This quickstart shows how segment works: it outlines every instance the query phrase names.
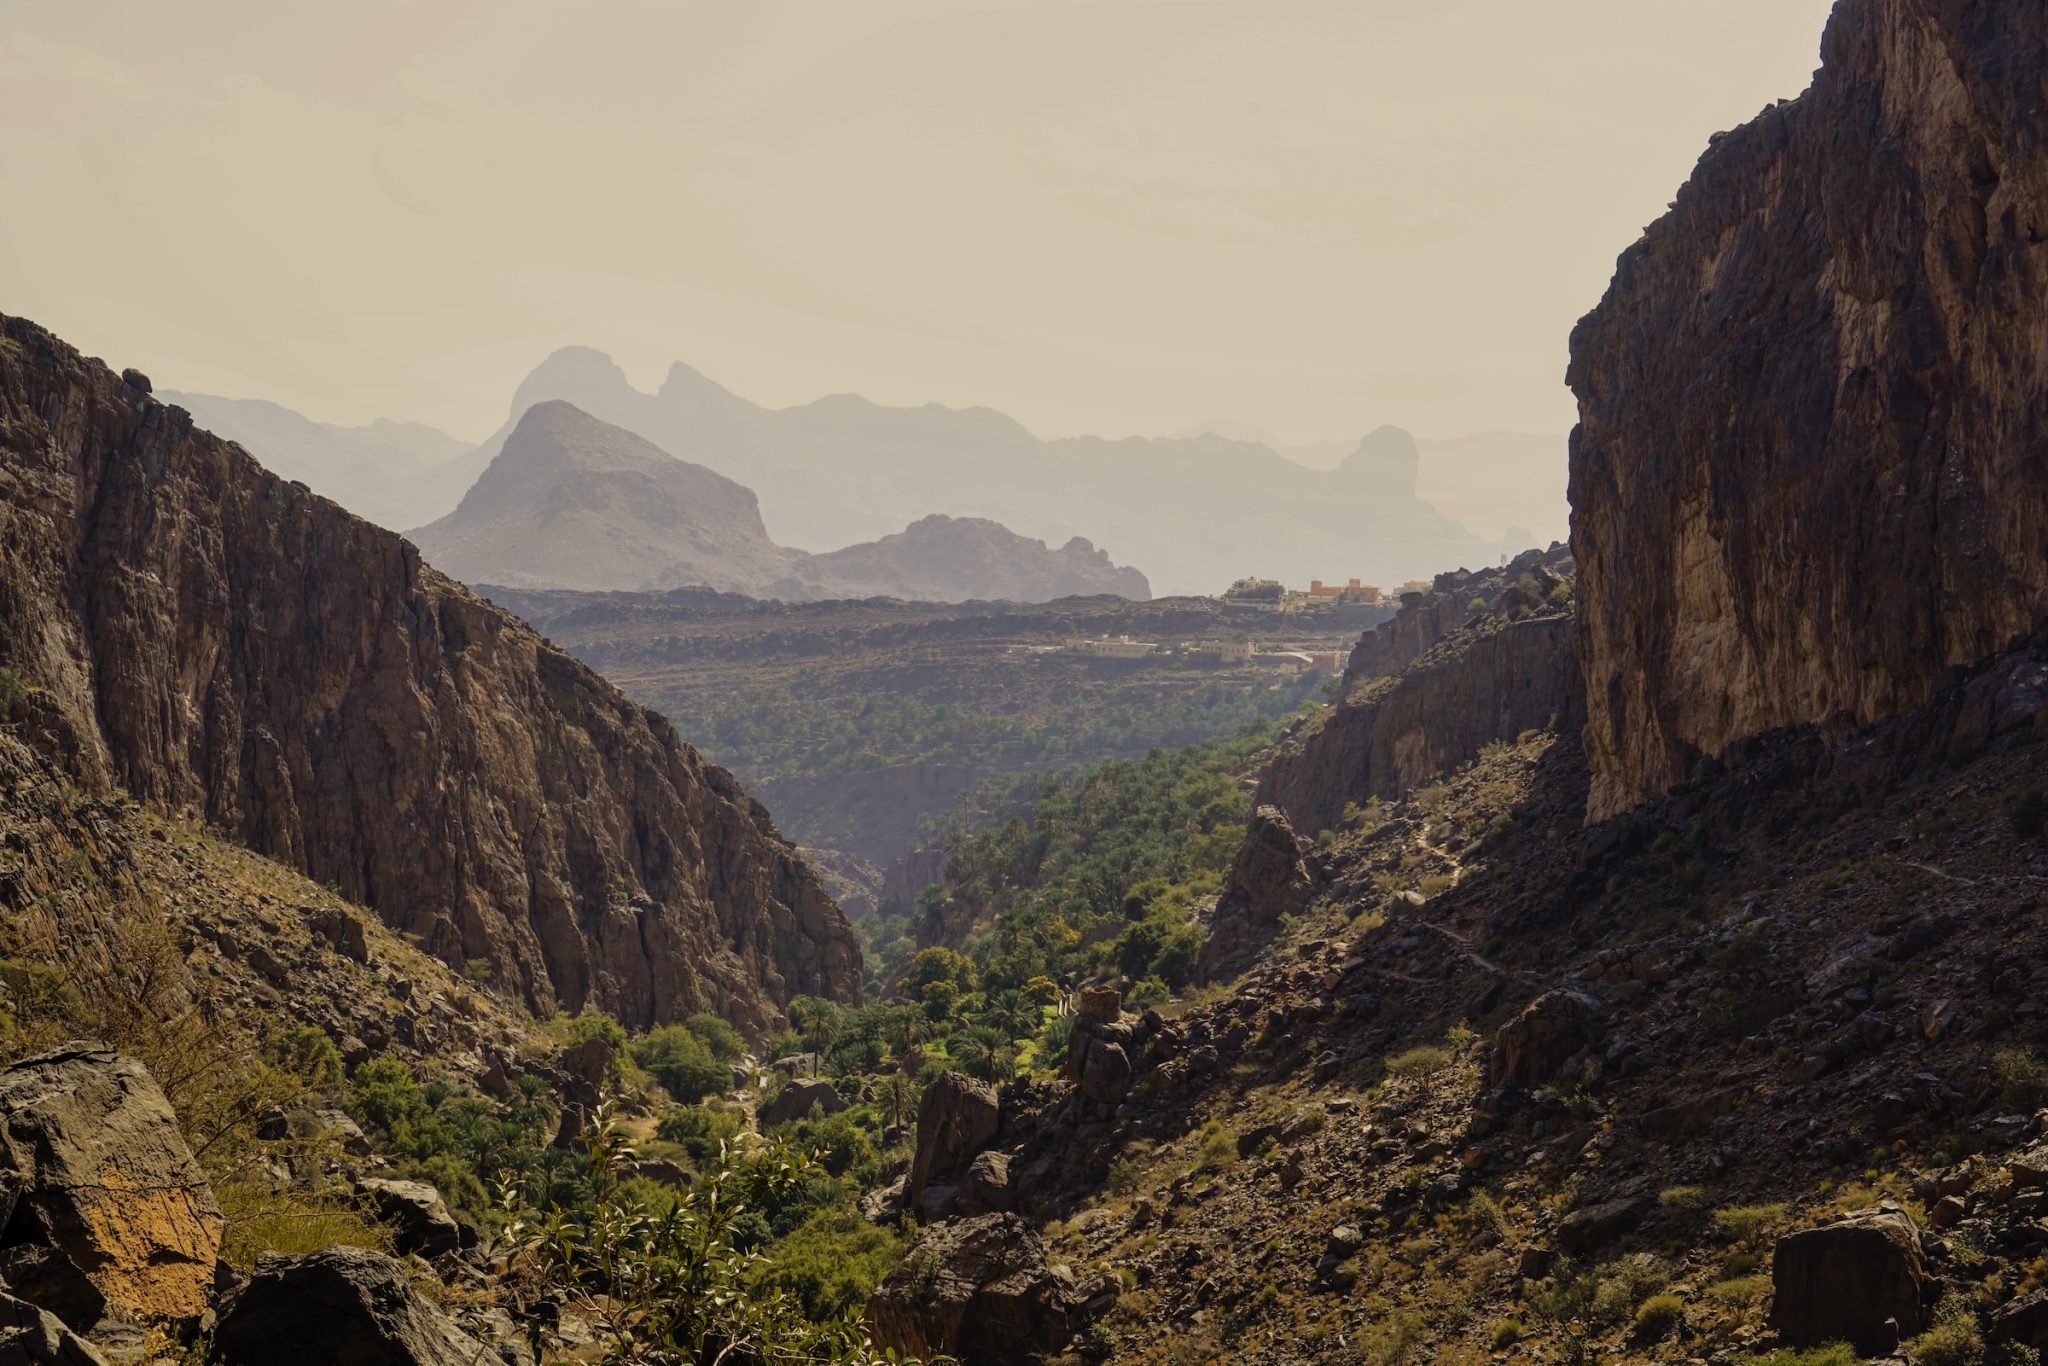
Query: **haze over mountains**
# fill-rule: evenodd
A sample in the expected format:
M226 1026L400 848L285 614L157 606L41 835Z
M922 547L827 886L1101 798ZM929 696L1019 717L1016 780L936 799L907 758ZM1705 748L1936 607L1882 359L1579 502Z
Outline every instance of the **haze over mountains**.
M202 427L243 445L278 476L299 481L367 519L394 530L418 519L411 503L418 483L470 451L469 443L425 424L382 420L356 427L318 422L273 402L164 391L162 400L186 408Z
M823 555L783 548L769 538L753 491L700 465L675 459L638 435L600 421L565 401L551 400L528 407L498 453L453 513L410 534L433 563L466 582L524 588L631 590L696 586L787 600L887 596L928 601L974 599L1032 601L1107 593L1140 600L1151 596L1144 574L1112 564L1107 555L1078 539L1055 551L985 520L929 516L890 536Z
M169 394L203 421L232 433L278 470L389 526L421 526L451 513L483 476L528 408L557 399L644 439L663 452L753 490L767 537L782 547L827 553L895 535L933 515L993 522L1017 536L1059 547L1078 537L1145 572L1155 592L1211 594L1247 573L1298 582L1356 576L1387 586L1459 563L1486 563L1562 531L1562 455L1539 439L1433 444L1428 460L1407 433L1385 427L1327 468L1313 468L1262 443L1209 433L1160 439L1079 437L1043 441L1003 414L984 408L890 408L844 394L785 409L762 408L679 363L654 393L640 392L604 352L572 346L547 357L517 388L504 427L475 449L450 456L450 442L400 444L381 426L354 430L313 423L274 405ZM1472 525L1421 495L1443 487ZM984 527L978 551L992 550Z

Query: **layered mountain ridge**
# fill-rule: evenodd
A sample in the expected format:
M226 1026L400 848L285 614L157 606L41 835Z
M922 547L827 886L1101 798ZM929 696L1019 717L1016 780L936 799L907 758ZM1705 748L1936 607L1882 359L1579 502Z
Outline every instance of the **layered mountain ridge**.
M1151 596L1144 574L1113 564L1107 554L1078 538L1055 550L987 520L927 515L891 536L819 556L778 546L770 538L753 491L703 466L679 460L632 432L599 420L564 400L543 400L527 408L495 457L453 513L410 534L431 560L465 582L523 589L629 591L697 586L789 601L890 596L913 600L1044 600L1104 593L1140 600Z
M0 317L0 635L21 731L86 786L125 790L159 810L195 812L256 850L336 888L477 978L518 991L536 1011L594 1006L641 1025L711 1009L759 1032L796 993L859 999L859 948L823 886L727 772L703 762L663 719L629 702L590 670L421 562L412 545L263 470L240 449L196 428L183 411L152 400L140 375L116 376L28 321Z
M536 403L559 399L755 490L770 532L783 544L821 551L882 538L929 514L995 521L1021 535L1061 546L1078 537L1144 569L1155 592L1210 593L1249 573L1297 582L1358 576L1386 584L1433 572L1444 563L1493 559L1501 547L1475 536L1416 495L1414 441L1396 428L1381 428L1336 470L1310 469L1256 443L1218 437L1041 440L1012 419L988 408L887 407L853 395L835 395L783 410L754 405L679 362L654 394L639 391L604 352L572 346L547 357L519 386L504 428L414 492L422 513L453 507Z

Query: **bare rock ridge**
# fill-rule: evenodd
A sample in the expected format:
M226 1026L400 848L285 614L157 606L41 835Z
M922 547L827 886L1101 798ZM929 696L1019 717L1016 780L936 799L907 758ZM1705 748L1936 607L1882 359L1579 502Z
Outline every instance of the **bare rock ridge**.
M1347 805L1402 795L1431 776L1471 760L1485 744L1531 729L1575 725L1584 708L1569 605L1570 557L1558 546L1549 551L1529 551L1502 568L1440 574L1429 592L1406 593L1398 615L1361 637L1349 660L1338 704L1277 748L1261 775L1255 802L1280 810L1293 830L1310 837L1341 822Z
M1825 35L1822 65L1808 93L1715 140L1669 213L1623 256L1607 297L1573 332L1570 376L1582 417L1572 443L1571 498L1589 712L1590 818L1608 816L1667 789L1738 738L1786 724L1874 721L1928 698L1947 669L1996 653L2048 613L2048 467L2041 459L2048 432L2048 143L2042 136L2048 16L2040 7L1941 0L1843 0Z
M159 810L187 811L367 906L446 961L521 992L537 1010L598 1006L638 1025L711 1009L759 1031L795 993L859 999L859 948L821 883L728 773L703 761L662 718L631 703L586 667L424 564L412 545L261 469L253 459L31 323L0 316L0 649L21 695L14 713L24 735L89 789L123 788Z
M1143 573L1115 565L1106 554L1078 537L1056 550L986 519L926 516L896 534L816 556L772 542L753 491L701 465L680 460L629 430L601 421L565 400L549 400L529 406L456 511L410 534L436 565L469 584L593 591L662 590L690 586L789 600L891 596L915 600L1043 600L1105 592L1141 601L1151 595Z
M593 590L698 584L725 591L745 591L784 576L791 556L771 542L752 491L701 466L674 459L644 439L590 417L559 399L529 407L498 456L452 514L410 534L437 566L464 582Z

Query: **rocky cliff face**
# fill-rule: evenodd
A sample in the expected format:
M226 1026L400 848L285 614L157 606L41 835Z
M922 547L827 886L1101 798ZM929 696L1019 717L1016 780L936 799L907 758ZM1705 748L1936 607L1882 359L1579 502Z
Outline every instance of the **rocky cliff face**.
M411 545L262 470L241 450L194 428L185 412L153 402L141 376L118 377L28 322L0 317L0 646L10 703L23 732L90 787L122 787L160 810L188 811L362 903L448 961L520 992L539 1010L597 1005L639 1025L709 1008L758 1030L797 992L858 999L859 953L850 931L814 876L727 772L707 764L659 717L630 703L588 669L423 564Z
M1623 256L1608 296L1574 331L1570 375L1582 417L1572 445L1573 546L1581 570L1582 651L1588 683L1592 818L1606 816L1667 788L1736 738L1782 724L1882 717L1927 697L1946 668L1996 652L2048 612L2048 470L2040 459L2048 424L2048 140L2042 136L2048 17L2039 7L1963 0L1844 0L1833 16L1813 88L1715 141L1669 213Z
M1348 803L1399 796L1431 776L1474 758L1485 744L1531 729L1576 725L1583 709L1565 579L1570 560L1560 551L1527 553L1502 569L1442 574L1430 592L1410 594L1397 617L1362 637L1348 664L1341 702L1279 748L1261 775L1256 803L1278 807L1297 831L1309 836L1338 824Z

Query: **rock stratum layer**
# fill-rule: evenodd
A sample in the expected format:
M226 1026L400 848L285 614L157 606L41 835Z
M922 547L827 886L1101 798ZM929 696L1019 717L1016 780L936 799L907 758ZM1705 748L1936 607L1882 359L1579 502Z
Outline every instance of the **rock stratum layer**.
M703 761L662 718L631 703L587 668L421 562L413 546L262 470L243 450L195 428L185 412L151 401L142 377L119 378L29 322L0 316L0 656L23 732L88 787L121 787L159 809L194 812L258 850L369 906L445 960L521 992L536 1009L599 1007L639 1025L709 1008L758 1031L794 993L859 998L857 943L822 885L728 773Z
M1261 776L1255 802L1280 808L1294 830L1310 836L1341 823L1347 804L1399 797L1434 775L1469 761L1487 744L1532 729L1576 726L1583 715L1571 616L1561 575L1570 573L1570 559L1557 547L1550 552L1530 551L1499 569L1442 573L1428 593L1408 593L1397 617L1364 634L1350 656L1338 704L1276 749Z
M1927 698L1947 667L1987 657L2048 614L2048 465L2048 137L2043 137L2048 11L1976 0L1843 0L1826 32L1821 69L1807 94L1716 140L1667 215L1624 255L1607 297L1574 331L1570 377L1582 418L1572 443L1573 548L1580 568L1581 648L1588 685L1589 816L1598 820L1665 790L1737 738L1786 724L1876 720Z

